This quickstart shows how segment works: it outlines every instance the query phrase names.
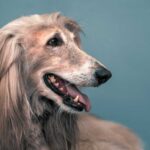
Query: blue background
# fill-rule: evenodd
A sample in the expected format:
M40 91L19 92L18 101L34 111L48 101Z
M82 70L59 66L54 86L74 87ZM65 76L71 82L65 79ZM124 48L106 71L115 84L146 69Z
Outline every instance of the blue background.
M37 13L46 13L55 11L59 11L68 16L76 20L81 26L85 32L85 36L82 35L83 46L86 51L104 63L112 71L113 75L112 79L104 85L99 88L90 88L85 90L92 101L92 113L93 113L106 119L118 122L127 126L140 136L143 141L146 150L150 149L150 118L148 117L150 114L150 74L150 0L73 0L8 0L0 0L0 26L2 26L14 19L21 16Z

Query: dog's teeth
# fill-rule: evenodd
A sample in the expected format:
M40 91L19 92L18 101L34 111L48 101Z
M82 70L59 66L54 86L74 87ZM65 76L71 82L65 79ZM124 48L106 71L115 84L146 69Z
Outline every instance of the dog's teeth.
M79 98L78 94L74 99L74 102L78 102Z
M56 81L55 77L53 76L51 76L50 79L52 83L55 83Z

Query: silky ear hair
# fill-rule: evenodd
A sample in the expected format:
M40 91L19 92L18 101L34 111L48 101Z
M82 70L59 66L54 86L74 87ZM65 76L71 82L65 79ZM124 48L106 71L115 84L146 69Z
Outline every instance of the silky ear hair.
M17 41L18 40L14 35L3 32L5 31L0 30L0 149L7 150L11 148L13 150L22 150L23 145L20 144L23 139L25 126L27 125L27 120L26 122L28 112L25 113L25 107L28 107L25 89L24 90L22 75L21 76L22 70L21 55L22 51ZM26 111L28 110L30 109L26 109Z

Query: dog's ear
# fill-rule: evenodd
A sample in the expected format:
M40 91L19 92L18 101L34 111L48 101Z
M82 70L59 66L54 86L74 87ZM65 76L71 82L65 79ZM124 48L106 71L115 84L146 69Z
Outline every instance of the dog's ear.
M25 119L27 119L27 110L29 110L27 102L27 97L25 91L25 89L22 77L22 67L21 56L22 50L20 44L19 44L17 36L7 31L0 30L0 149L8 149L13 148L11 149L21 150L21 146L20 144L24 133L23 129L25 125ZM26 108L26 113L25 111Z
M66 29L73 33L75 36L74 41L75 39L75 41L78 45L80 48L80 42L81 42L79 33L82 32L83 34L83 32L81 28L76 21L70 19L66 19L65 21L65 25L64 25Z
M1 79L11 66L12 64L15 60L19 54L19 49L15 46L17 46L15 39L15 37L14 39L12 34L10 34L6 33L1 30L0 33L0 79Z

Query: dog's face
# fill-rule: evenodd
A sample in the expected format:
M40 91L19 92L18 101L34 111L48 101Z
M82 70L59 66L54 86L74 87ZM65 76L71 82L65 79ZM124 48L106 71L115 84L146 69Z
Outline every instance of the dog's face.
M89 111L90 109L90 103L88 97L84 94L79 91L78 87L89 86L97 86L107 81L111 77L111 73L99 62L94 58L90 56L82 50L80 46L79 31L79 27L74 21L66 22L65 20L58 23L51 24L48 26L33 26L32 29L27 31L26 36L23 40L24 45L24 49L26 49L26 56L28 68L28 75L29 73L28 82L29 88L34 86L38 92L39 95L47 98L50 100L55 102L65 110L71 110L80 111L84 110Z

